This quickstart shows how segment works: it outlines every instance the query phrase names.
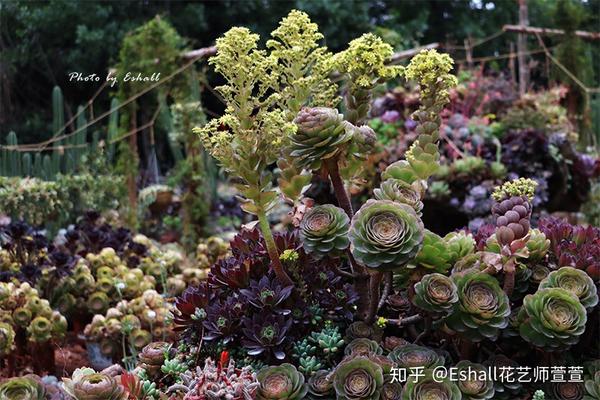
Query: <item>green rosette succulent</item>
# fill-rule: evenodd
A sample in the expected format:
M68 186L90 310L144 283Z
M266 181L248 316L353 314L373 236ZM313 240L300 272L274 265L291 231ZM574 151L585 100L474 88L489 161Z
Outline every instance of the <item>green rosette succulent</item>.
M308 391L308 387L305 383L304 376L291 364L285 363L278 366L272 366L266 367L260 370L257 375L257 381L260 383L256 395L258 400L299 400L304 398Z
M462 334L465 338L477 342L485 339L496 340L501 329L506 328L509 322L510 308L508 297L495 278L485 273L468 272L463 275L455 275L454 279L457 287L459 300L453 312L446 319L446 325L451 329Z
M415 190L413 186L401 180L391 178L393 179L388 179L381 183L379 187L373 190L374 197L378 200L388 200L406 204L412 207L419 217L422 215L423 203L419 192Z
M10 324L4 322L0 322L0 356L5 356L9 354L12 350L14 346L15 334L14 330Z
M369 200L357 211L352 220L349 235L352 253L356 260L367 267L379 270L390 270L402 267L412 260L420 250L422 246L424 231L423 223L412 207L405 204L396 203L388 200Z
M396 381L392 381L388 374L384 378L384 384L381 390L380 399L383 400L400 400L402 395L402 385Z
M557 270L549 273L549 275L540 282L539 289L552 288L562 288L575 295L584 307L589 311L598 304L598 297L596 285L590 276L584 271L571 267L562 267Z
M412 368L422 367L426 369L432 369L436 367L442 366L446 363L444 357L440 355L430 348L413 344L406 344L408 345L400 346L393 350L388 354L388 358L396 364L398 368L408 370Z
M334 395L333 383L331 373L325 370L319 370L309 377L307 384L308 388L307 398L312 400L327 399L333 399Z
M448 251L450 255L450 259L449 261L452 266L455 262L461 259L466 256L475 252L476 242L471 234L461 230L462 231L448 233L443 239L446 243Z
M351 141L356 130L354 126L343 120L343 116L336 109L324 107L306 107L301 109L294 121L297 127L296 133L291 136L292 146L290 155L294 157L299 166L310 169L318 169L324 160L337 156L343 151L346 144Z
M46 391L43 385L38 381L30 377L24 376L26 377L12 378L0 384L0 400L46 400Z
M366 357L359 356L341 362L337 367L334 375L333 386L338 400L348 400L367 399L378 400L380 397L380 392L384 383L383 371L381 366Z
M438 235L426 229L423 241L423 245L420 251L416 256L414 263L426 268L440 272L446 272L451 267L450 262L450 257L451 255L445 240Z
M42 316L38 316L32 320L30 324L27 329L28 334L31 341L40 343L48 341L52 338L53 328L52 322L48 319Z
M345 349L345 356L357 356L380 355L383 353L383 350L378 343L370 339L366 338L357 338L348 344Z
M74 371L71 378L63 378L63 387L66 393L73 397L76 400L125 400L127 397L123 388L113 377L100 373L96 373L92 368L79 368Z
M529 231L529 239L527 242L527 246L529 254L528 256L528 260L534 262L538 262L543 260L547 253L550 247L551 242L545 235L545 234L538 229L533 229Z
M589 379L585 380L585 389L586 393L583 398L583 400L600 400L600 371L596 371L593 376Z
M485 379L481 379L487 377L487 368L481 364L475 363L465 360L456 363L456 367L459 379L456 383L462 394L462 398L465 400L481 400L492 399L495 393L494 384L491 380Z
M381 176L382 180L396 179L410 184L419 180L419 177L415 173L409 163L405 160L400 160L388 165L384 171Z
M349 218L343 209L329 204L312 207L303 217L300 227L300 235L305 251L318 259L328 256L339 256L342 252L348 248L349 244L348 234L350 222Z
M446 379L433 378L431 371L426 371L425 376L421 377L418 379L411 377L406 381L402 395L402 400L429 400L433 399L438 400L462 400L462 395L460 390L456 383Z
M586 309L575 295L563 288L547 288L538 290L535 294L525 296L521 309L518 315L519 331L522 338L535 346L548 351L563 350L578 342L581 335L585 330L587 319Z
M452 279L444 275L437 273L432 273L422 277L420 281L414 285L415 293L413 300L414 305L426 311L434 313L447 313L451 311L454 306L458 301L457 287Z

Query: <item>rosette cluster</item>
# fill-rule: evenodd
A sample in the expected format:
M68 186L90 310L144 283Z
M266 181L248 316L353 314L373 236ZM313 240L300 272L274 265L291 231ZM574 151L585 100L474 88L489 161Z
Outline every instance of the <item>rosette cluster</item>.
M318 259L328 256L334 257L340 254L349 247L348 233L350 226L350 221L345 211L340 208L329 204L312 207L303 217L300 227L300 236L302 240L304 250Z

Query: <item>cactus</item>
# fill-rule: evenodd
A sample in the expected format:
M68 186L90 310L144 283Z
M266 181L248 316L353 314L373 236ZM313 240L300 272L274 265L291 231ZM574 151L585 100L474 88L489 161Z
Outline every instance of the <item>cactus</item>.
M8 165L8 172L7 170L9 176L20 176L20 166L19 153L14 150L9 150L7 159ZM7 146L18 146L17 136L15 132L11 131L7 136Z
M63 131L64 123L64 104L62 92L59 86L55 86L53 90L52 97L53 123L53 136L58 136Z
M28 177L32 176L32 169L33 171L32 162L32 158L30 153L24 153L22 157L22 171L23 176L27 176Z

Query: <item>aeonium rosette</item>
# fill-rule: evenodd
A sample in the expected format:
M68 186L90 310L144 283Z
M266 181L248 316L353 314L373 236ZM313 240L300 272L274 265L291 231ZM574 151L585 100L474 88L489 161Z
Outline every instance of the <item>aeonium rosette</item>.
M350 221L345 211L340 208L329 204L312 207L304 216L300 225L300 236L302 240L304 250L308 253L319 259L325 256L336 257L349 247L348 233Z
M363 399L375 399L379 398L380 392L384 383L384 379L382 367L367 357L359 356L343 361L337 366L334 377L333 385L338 399L342 400Z
M458 301L457 288L453 280L446 276L438 273L433 273L424 276L420 281L416 283L414 287L415 291L415 295L412 302L418 307L426 311L434 313L446 313L452 310L454 304Z
M422 221L417 215L413 208L407 205L387 200L368 200L357 212L353 217L349 234L352 253L356 260L367 267L378 270L389 270L402 267L412 260L421 248L423 240L424 228Z
M511 313L508 296L503 291L495 278L485 273L475 272L469 272L463 275L457 275L453 277L457 287L459 300L453 311L445 320L447 326L451 329L476 342L485 339L496 340L500 331L508 326L508 318Z
M548 351L563 350L578 342L586 327L587 317L586 310L579 300L577 296L563 288L540 289L534 294L525 296L522 307L519 312L517 318L521 337L535 346Z

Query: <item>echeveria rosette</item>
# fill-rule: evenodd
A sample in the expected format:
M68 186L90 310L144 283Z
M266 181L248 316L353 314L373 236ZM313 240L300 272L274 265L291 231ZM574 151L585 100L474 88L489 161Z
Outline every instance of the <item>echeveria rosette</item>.
M458 301L457 288L453 280L447 276L437 273L432 273L424 276L414 285L415 293L413 300L414 305L426 311L433 313L449 313Z
M65 392L71 396L76 400L125 400L127 397L123 387L119 384L115 378L101 373L96 373L92 368L79 368L74 371L71 378L63 378L63 385Z
M416 255L414 262L417 266L421 266L428 270L433 270L439 272L446 272L451 266L449 261L450 261L451 254L445 241L438 235L426 229L425 228L422 249Z
M533 345L547 351L563 350L578 342L586 327L587 318L586 309L575 295L562 288L539 289L535 294L525 296L523 303L517 318L519 323L519 332L522 338Z
M462 360L456 364L457 373L461 376L464 372L466 379L460 379L456 382L459 389L461 391L463 400L483 400L492 399L495 393L494 384L491 380L483 380L478 378L487 376L487 368L481 364L471 362L467 360Z
M401 383L397 381L393 381L393 380L388 374L384 378L384 384L381 390L380 395L380 400L401 400L402 391L402 387Z
M334 257L339 255L348 248L349 244L348 234L350 223L349 218L343 209L329 204L312 207L304 216L300 225L300 237L303 243L304 250L315 258L320 259L326 256Z
M398 368L403 368L408 370L412 368L422 367L426 369L431 369L445 365L445 360L443 356L440 355L430 348L413 344L406 344L408 345L400 346L393 350L388 354L388 358L394 362Z
M13 378L7 380L0 384L0 400L46 400L46 391L44 387L40 382L33 378L28 376Z
M540 282L539 289L552 288L562 288L575 295L584 307L589 311L598 304L598 296L596 286L591 278L586 272L570 267L562 267L557 270L549 273L547 277Z
M346 400L369 399L378 400L380 396L380 391L384 383L383 371L381 366L366 357L358 356L341 362L336 368L333 380L334 389L338 400Z
M336 109L324 107L303 107L294 120L297 130L295 134L291 135L291 156L293 156L299 166L310 169L318 169L324 160L335 157L343 152L344 148L352 139L356 129L353 125L343 120L343 116Z
M447 326L470 340L477 342L487 339L496 340L500 331L508 326L509 316L511 311L508 297L499 285L497 280L488 274L477 272L468 272L463 275L457 275L453 276L457 287L459 300L453 311L445 320Z
M378 200L389 200L409 205L413 208L419 217L422 215L423 203L419 192L411 185L401 180L392 178L384 181L380 184L379 188L374 189L373 192L374 198Z
M304 376L298 371L294 365L287 363L276 366L271 366L261 369L257 374L256 380L260 383L256 395L257 400L300 400L304 398L308 391Z
M462 396L461 392L456 383L447 379L433 378L431 371L426 371L424 375L415 380L415 377L410 377L405 384L402 396L402 400L427 400L431 399L440 400L461 400Z
M388 200L368 200L357 212L353 217L349 234L352 254L358 262L370 268L381 271L401 268L414 258L422 246L424 231L423 223L412 207L405 204L396 203Z

